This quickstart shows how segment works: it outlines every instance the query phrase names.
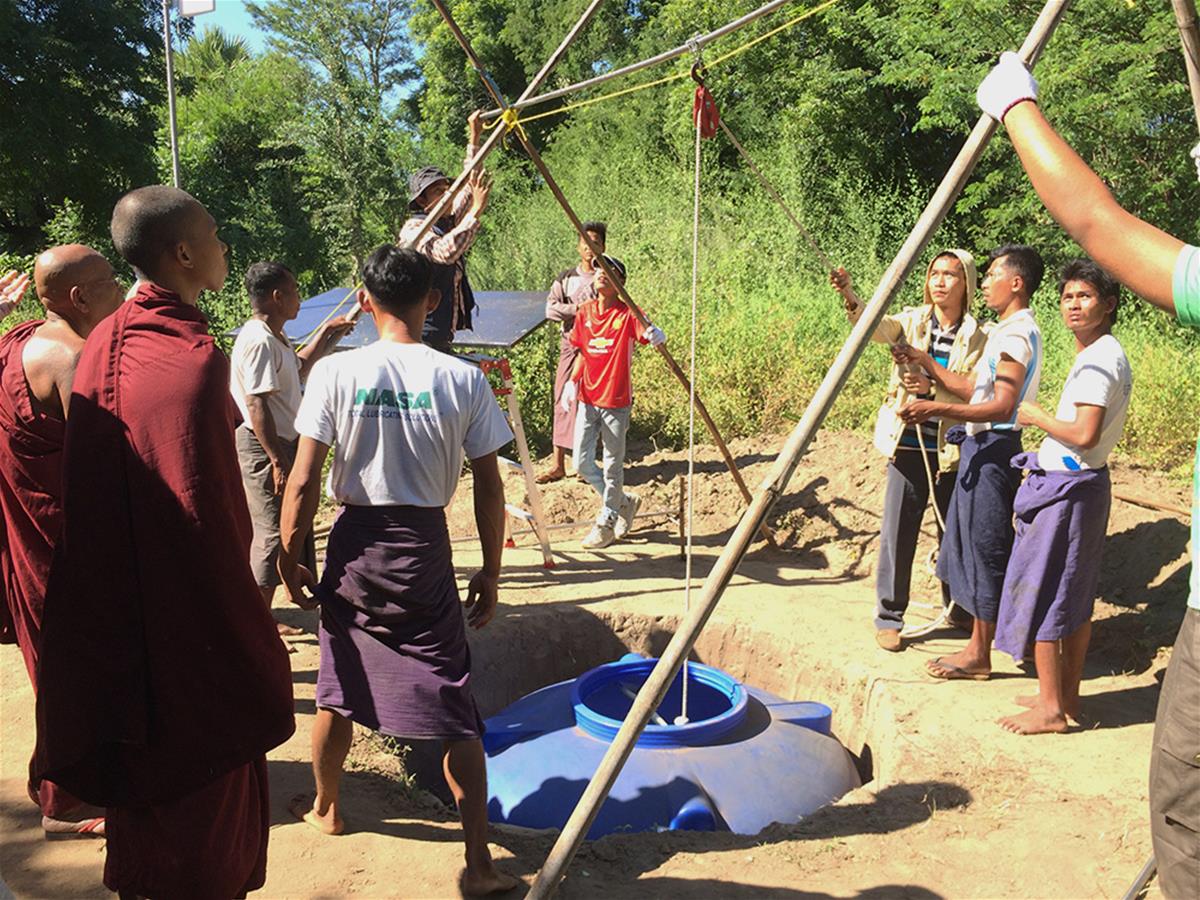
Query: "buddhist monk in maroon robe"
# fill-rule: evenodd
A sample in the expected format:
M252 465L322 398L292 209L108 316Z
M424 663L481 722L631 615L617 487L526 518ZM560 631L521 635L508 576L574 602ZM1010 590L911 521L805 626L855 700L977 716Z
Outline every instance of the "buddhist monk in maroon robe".
M45 310L45 318L21 323L0 338L0 597L0 641L19 644L35 692L44 598L53 549L62 524L61 496L63 433L74 371L87 334L120 304L123 291L109 262L92 248L76 244L52 248L39 256L35 264L36 293ZM43 813L43 828L49 833L104 834L104 818L89 814L79 800L50 781L29 785ZM28 286L28 278L9 280L15 286Z
M216 346L197 303L201 291L220 289L227 273L226 252L212 217L190 194L159 186L137 189L119 200L111 221L114 246L142 277L135 294L91 333L77 367L66 432L64 471L64 527L52 565L44 613L39 679L37 772L106 810L105 885L127 897L228 899L263 886L270 810L265 753L288 738L295 729L288 658L248 566L251 526L236 456L228 361Z

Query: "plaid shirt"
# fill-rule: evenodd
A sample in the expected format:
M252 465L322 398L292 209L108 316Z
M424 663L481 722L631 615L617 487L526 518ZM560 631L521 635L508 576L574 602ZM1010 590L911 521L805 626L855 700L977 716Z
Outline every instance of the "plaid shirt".
M456 197L448 214L439 223L450 223L450 227L441 235L435 234L433 228L428 229L418 242L414 244L413 239L420 230L425 221L425 216L409 218L402 227L398 241L401 246L411 246L434 262L455 267L453 306L454 313L452 327L457 330L464 303L462 284L464 276L463 258L472 245L479 229L479 220L469 212L471 204L471 192L464 188ZM468 145L464 162L464 170L479 149L474 145Z

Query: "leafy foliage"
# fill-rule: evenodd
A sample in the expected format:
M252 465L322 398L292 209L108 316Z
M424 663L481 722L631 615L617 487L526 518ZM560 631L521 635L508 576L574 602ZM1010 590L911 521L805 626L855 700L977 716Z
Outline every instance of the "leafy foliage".
M369 248L393 237L405 212L405 174L425 162L458 168L467 113L491 103L466 57L434 9L412 0L263 0L248 5L271 48L259 55L215 29L189 38L178 56L183 183L214 211L232 248L231 279L223 292L202 302L222 331L246 315L238 275L256 258L277 258L291 265L309 293L347 282ZM973 89L1001 50L1017 46L1040 8L1038 0L847 0L716 65L713 61L815 4L791 4L707 49L708 80L728 124L830 256L850 268L865 295L893 256L977 118ZM49 240L84 239L106 244L108 209L123 189L169 173L155 0L0 0L0 103L22 127L0 132L0 227L8 246L28 254ZM721 136L704 145L701 270L700 391L723 430L732 435L785 427L799 415L849 330L818 261ZM1177 32L1168 4L1077 0L1037 68L1046 114L1134 212L1185 239L1197 235L1194 171L1187 153L1196 136ZM566 110L569 104L688 68L687 58L540 108L561 113L529 124L530 134L581 217L610 221L610 249L630 265L629 289L668 333L677 358L686 356L691 263L691 82L685 79L602 103ZM1149 463L1175 466L1189 454L1200 409L1200 384L1198 338L1142 304L1127 304L1118 332L1134 362L1137 385L1124 447ZM497 185L470 263L480 289L539 289L574 258L574 232L531 165L511 143L488 161ZM760 0L627 0L604 4L543 86L551 90L659 52L752 10ZM1002 132L993 142L934 244L966 247L982 258L992 246L1017 239L1039 247L1052 270L1079 252L1041 208ZM582 13L585 0L453 0L448 5L502 93L515 99ZM687 418L681 390L653 353L640 353L635 363L636 428L667 443L682 441ZM514 366L535 443L547 446L555 339L548 327L514 352ZM868 350L833 413L831 424L865 426L878 403L887 369L886 355ZM1044 385L1053 393L1064 377L1073 352L1049 284L1034 300L1049 346ZM899 302L918 302L921 288L912 279ZM55 81L34 76L57 67L64 75Z

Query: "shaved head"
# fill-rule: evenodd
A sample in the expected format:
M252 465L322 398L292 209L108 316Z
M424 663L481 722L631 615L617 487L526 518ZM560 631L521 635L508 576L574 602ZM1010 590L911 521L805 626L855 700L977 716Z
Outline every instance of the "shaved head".
M50 248L38 256L35 262L34 275L36 293L47 308L68 302L71 288L98 279L102 279L113 272L108 261L94 249L80 244L68 244Z
M169 186L155 185L136 189L123 196L115 206L111 222L111 232L113 243L120 255L141 272L153 278L157 273L163 257L179 244L192 238L198 228L209 219L204 206L186 192Z

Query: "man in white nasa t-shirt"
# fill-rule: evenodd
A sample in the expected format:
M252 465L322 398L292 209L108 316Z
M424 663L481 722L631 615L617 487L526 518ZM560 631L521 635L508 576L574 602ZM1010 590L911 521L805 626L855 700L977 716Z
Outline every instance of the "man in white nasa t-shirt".
M503 535L504 499L496 452L513 438L482 370L421 343L422 326L441 298L431 287L431 263L418 252L384 244L364 263L359 303L373 318L381 339L368 346L320 361L314 368L295 424L301 440L284 499L280 574L294 603L311 607L310 588L321 608L317 711L312 737L316 796L293 805L293 813L325 835L344 830L339 791L343 764L351 743L353 722L393 737L443 742L444 770L463 822L467 858L462 887L469 896L507 890L518 882L495 867L488 849L487 786L481 718L471 692L471 669L465 627L483 628L495 613ZM464 614L456 586L444 509L454 493L465 457L471 460L476 518L484 565L470 580ZM325 568L319 586L299 560L301 537L309 528L318 504L322 466L331 448L334 454L327 493L342 506L329 537Z

